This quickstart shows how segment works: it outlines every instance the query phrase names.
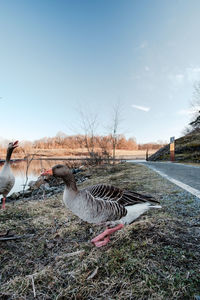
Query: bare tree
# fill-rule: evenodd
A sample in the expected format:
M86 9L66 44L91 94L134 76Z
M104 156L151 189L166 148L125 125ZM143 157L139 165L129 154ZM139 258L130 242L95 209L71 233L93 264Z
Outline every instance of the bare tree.
M59 131L56 135L55 140L56 138L56 142L59 148L60 146L60 148L64 147L65 141L65 137L66 139L67 135L61 131Z
M108 162L106 163L110 163L110 159L112 158L111 154L112 144L111 145L112 140L110 136L101 136L99 137L98 138L98 143L101 150L101 155L105 160L106 161Z
M190 125L195 129L200 129L200 111L199 111L197 116L195 120L189 123L189 125Z
M84 133L84 145L87 150L90 157L91 158L91 162L97 164L100 162L100 158L101 158L95 146L96 146L96 139L97 135L96 132L98 125L98 121L97 114L87 113L80 111L81 121L81 127Z
M193 99L191 104L194 108L198 106L200 106L200 81L199 81L195 83L194 86Z
M200 81L194 85L193 99L191 103L191 106L193 111L193 115L192 120L189 124L192 128L193 129L200 129Z
M113 164L116 157L116 149L118 141L119 133L119 125L122 120L121 117L120 112L121 114L120 105L118 102L114 107L113 110L112 122L111 126L111 130L112 146L112 152Z
M184 136L190 134L191 132L191 127L192 126L188 125L186 126L185 126L183 130L181 132Z
M87 149L90 155L92 155L95 151L94 152L95 146L95 135L98 125L97 118L97 114L87 114L82 111L80 112L81 116L82 128L84 132L84 136L85 146Z

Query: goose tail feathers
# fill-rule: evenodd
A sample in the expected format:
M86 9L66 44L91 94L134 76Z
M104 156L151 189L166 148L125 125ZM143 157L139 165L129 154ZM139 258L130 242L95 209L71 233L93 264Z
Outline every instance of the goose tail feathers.
M147 202L152 205L158 205L161 203L158 200L151 196L145 195L140 194L132 191L126 190L125 190L123 194L123 196L121 200L125 203L121 203L124 204L126 206L130 206L134 204L145 203Z

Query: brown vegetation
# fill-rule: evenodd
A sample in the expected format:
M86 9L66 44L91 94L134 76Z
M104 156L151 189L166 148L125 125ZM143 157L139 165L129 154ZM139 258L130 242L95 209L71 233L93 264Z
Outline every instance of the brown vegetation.
M91 152L97 154L101 156L112 156L113 144L113 139L112 135L102 136L96 135L91 137L83 135L76 135L68 136L60 132L54 137L45 137L40 139L33 142L27 141L21 141L21 146L15 150L13 157L23 157L25 152L31 154L36 153L40 156L72 156L87 156ZM164 144L163 142L155 143L137 144L135 138L127 138L123 135L118 135L116 142L116 156L120 149L121 150L133 151L140 150L156 150L162 147ZM5 157L6 153L7 143L3 144L0 150L0 158Z
M86 148L85 145L86 144L85 139L85 135L76 135L72 136L68 136L62 137L58 136L50 138L43 138L34 142L32 146L37 149L49 149L54 148L52 149L60 148L71 149L82 148ZM105 147L110 150L112 149L112 140L111 136L95 136L90 139L90 138L87 139L87 143L91 144L92 143L94 147L94 148L98 148ZM128 140L122 135L120 135L118 139L117 145L117 149L137 150L138 147L136 142L133 138L129 138Z

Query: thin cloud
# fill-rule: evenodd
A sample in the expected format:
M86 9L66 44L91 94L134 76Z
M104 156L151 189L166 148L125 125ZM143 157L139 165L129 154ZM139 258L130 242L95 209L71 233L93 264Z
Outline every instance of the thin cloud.
M148 43L149 42L145 41L141 43L138 48L140 49L144 49L144 48L148 47Z
M132 106L133 108L147 112L151 109L148 107L136 105L132 104Z
M191 115L196 113L200 110L200 106L195 106L197 107L193 107L188 109L183 109L178 111L177 114L182 115Z
M185 78L185 75L181 73L177 74L171 74L169 75L169 79L171 80L174 85L178 85L182 84Z
M139 80L143 77L140 75L132 75L131 77L130 75L130 80Z
M188 81L193 82L200 79L200 67L195 67L191 68L187 68L186 70L186 74Z
M184 74L177 74L176 73L175 78L177 82L178 83L182 83L184 79Z
M140 49L144 49L148 47L148 42L146 41L144 41L140 43L135 49L138 49L136 50Z
M178 86L184 83L185 82L194 82L200 80L200 67L198 66L194 67L191 67L187 68L180 73L174 74L169 74L168 78L172 81L173 84Z

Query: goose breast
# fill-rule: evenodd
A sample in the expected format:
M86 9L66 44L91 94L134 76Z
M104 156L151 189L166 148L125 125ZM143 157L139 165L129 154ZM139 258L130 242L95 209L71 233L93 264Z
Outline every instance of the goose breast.
M13 174L12 173L6 176L0 174L0 195L1 193L4 197L7 196L7 195L13 187L15 182L15 179Z

